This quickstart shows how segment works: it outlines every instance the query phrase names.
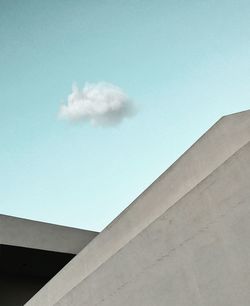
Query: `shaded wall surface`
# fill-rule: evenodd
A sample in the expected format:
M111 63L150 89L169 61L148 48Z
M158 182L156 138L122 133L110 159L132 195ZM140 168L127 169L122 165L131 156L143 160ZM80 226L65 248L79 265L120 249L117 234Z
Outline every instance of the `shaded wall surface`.
M47 281L47 279L43 279L32 277L26 277L14 275L10 275L0 274L0 301L1 301L0 305L7 306L20 306L24 304L43 286Z
M5 245L0 245L0 305L7 306L19 306L24 304L40 289L58 272L76 255L28 248Z

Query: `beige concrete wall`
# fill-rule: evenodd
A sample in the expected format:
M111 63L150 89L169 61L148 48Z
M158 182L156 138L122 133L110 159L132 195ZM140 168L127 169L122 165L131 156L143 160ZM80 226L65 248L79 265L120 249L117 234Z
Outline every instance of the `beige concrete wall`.
M92 306L150 306L154 305L161 306L169 305L174 306L249 306L250 300L250 169L250 142L245 147L241 149L160 217L145 229L124 247L61 299L55 306L80 306L85 305Z
M12 245L37 249L74 254L78 254L80 250L92 240L98 233L96 232L79 229L40 222L4 215L0 215L0 244Z
M222 118L174 164L163 174L117 218L85 248L37 294L26 305L48 306L56 304L60 299L63 304L62 297L69 298L73 292L71 290L97 274L93 272L107 264L112 256L120 251L159 217L172 207L176 203L229 158L249 141L250 137L250 113L249 111ZM107 282L108 279L113 277L112 273L107 271L104 278ZM142 248L138 247L138 251L146 253ZM133 258L134 255L130 253L126 256ZM149 253L149 258L153 255ZM115 278L118 283L119 278ZM103 288L99 288L101 293ZM123 266L126 268L125 261ZM119 303L115 305L124 305Z

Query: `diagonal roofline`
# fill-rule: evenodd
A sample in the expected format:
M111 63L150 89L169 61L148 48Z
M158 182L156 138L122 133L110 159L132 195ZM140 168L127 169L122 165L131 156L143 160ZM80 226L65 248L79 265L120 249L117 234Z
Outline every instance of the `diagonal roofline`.
M45 286L26 304L28 305L44 306L53 305L81 281L89 275L149 225L210 174L247 143L250 139L250 110L223 117L217 122L200 138L169 168L151 185L126 209L116 218L89 244Z

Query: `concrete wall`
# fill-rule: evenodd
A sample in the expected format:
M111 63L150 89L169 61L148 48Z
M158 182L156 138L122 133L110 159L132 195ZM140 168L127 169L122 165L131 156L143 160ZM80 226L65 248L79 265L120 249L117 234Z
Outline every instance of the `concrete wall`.
M129 299L131 288L122 299L116 299L116 304L112 303L113 282L122 285L117 290L122 292L122 288L127 286L121 283L127 273L133 273L143 260L138 254L143 253L153 266L155 258L150 250L154 241L146 238L149 233L143 238L144 244L135 246L134 251L129 251L128 246L152 223L167 211L171 211L170 208L192 190L203 180L219 167L250 140L250 110L222 118L175 163L162 175L97 237L90 243L63 269L27 303L27 305L48 306L56 304L61 305L78 305L81 301L82 305L125 305L125 300L129 300L129 305L139 305L142 301L138 296L142 287L135 285L135 289L140 291L131 295L131 299L135 299L136 303ZM126 249L128 253L119 261L119 265L123 266L123 270L117 269L120 274L114 274L117 267L115 260L101 275L98 269L103 269L114 258L119 258L119 253ZM153 271L152 275L148 275L148 282L142 284L149 292L153 286L151 276L157 280L157 275L161 272ZM167 235L166 229L159 228L157 234L163 233L159 240L159 244L152 252L162 252L160 246L163 242L164 236ZM159 300L154 304L148 302L144 299L142 305L167 305ZM165 283L159 279L159 286L166 288ZM171 269L172 263L164 269ZM133 264L129 267L129 262L134 260ZM147 296L148 292L144 291L143 295ZM169 305L183 305L177 303ZM184 284L180 285L180 291ZM96 295L96 299L90 295ZM105 287L103 281L107 282ZM78 303L76 296L80 299ZM107 296L102 298L98 300L101 296ZM188 277L184 272L183 276ZM90 289L91 285L95 290ZM200 202L196 202L197 207ZM171 239L170 245L165 247L171 247ZM175 239L180 238L176 235ZM179 279L177 276L176 283ZM81 288L76 292L77 288Z
M181 199L172 207L127 244L90 275L70 291L54 305L59 306L80 306L85 305L92 306L141 306L164 306L168 305L175 306L249 306L250 300L250 179L250 143L248 143L221 166L217 169Z
M0 215L0 244L18 246L51 251L67 253L76 254L81 250L98 234L97 232L56 225L47 223L34 221L21 218L11 217L13 216Z
M97 232L83 230L62 226L28 220L4 215L0 215L0 306L19 306L24 304L54 276L64 266L98 234Z

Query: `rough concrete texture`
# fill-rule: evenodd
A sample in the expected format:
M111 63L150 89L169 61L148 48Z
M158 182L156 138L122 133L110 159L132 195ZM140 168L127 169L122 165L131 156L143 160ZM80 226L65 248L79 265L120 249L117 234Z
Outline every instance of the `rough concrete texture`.
M250 296L248 290L250 284L249 261L250 244L248 239L250 227L248 223L249 214L250 144L250 110L222 118L178 160L164 173L130 206L90 243L25 305L41 306L64 305L156 305L220 305L249 305Z
M96 232L79 229L40 222L4 215L0 215L0 244L10 245L52 251L65 253L78 254L80 250L92 240L98 233Z

